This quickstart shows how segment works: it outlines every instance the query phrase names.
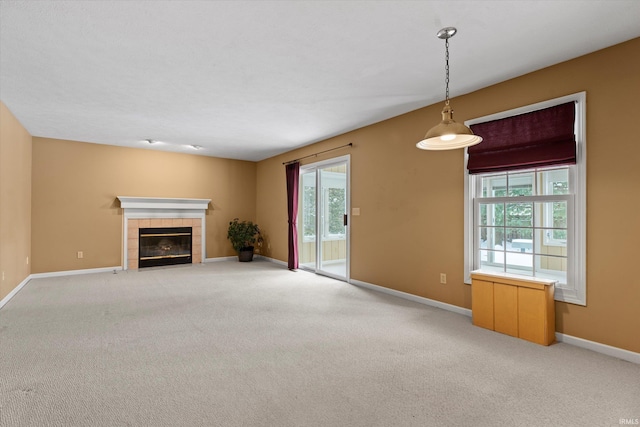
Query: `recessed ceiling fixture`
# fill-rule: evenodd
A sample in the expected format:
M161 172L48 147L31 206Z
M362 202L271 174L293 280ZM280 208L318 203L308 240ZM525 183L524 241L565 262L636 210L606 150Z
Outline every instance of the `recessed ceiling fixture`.
M199 150L203 148L202 146L196 145L190 145L189 147L193 148L191 149Z
M453 120L453 110L450 105L449 96L449 38L453 37L456 33L457 29L453 27L447 27L442 29L437 33L437 37L445 40L445 45L446 53L445 58L446 82L446 96L445 105L442 111L442 121L427 132L424 139L416 144L417 148L428 150L444 150L468 147L482 142L482 138L473 134L471 130L463 124L458 123Z
M153 144L157 142L157 141L150 139L146 139L145 142L147 142L149 144Z

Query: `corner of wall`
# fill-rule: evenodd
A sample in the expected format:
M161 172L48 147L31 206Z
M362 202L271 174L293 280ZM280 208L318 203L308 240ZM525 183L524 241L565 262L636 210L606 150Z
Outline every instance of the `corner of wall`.
M32 168L32 148L33 138L4 103L0 101L0 165L0 301L17 288L29 277L31 270L31 190Z

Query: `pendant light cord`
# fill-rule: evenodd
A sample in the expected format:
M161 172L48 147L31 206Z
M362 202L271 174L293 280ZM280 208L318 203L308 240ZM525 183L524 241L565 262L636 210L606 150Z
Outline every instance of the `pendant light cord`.
M449 38L446 38L445 43L446 52L445 57L445 64L446 77L445 81L446 87L446 96L445 105L449 106Z

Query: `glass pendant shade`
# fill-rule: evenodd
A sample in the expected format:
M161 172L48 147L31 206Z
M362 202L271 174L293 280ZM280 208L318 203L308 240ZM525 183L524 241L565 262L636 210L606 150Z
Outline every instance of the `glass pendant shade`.
M453 111L450 105L446 104L442 111L442 121L427 132L424 139L416 144L417 148L428 150L445 150L463 148L475 145L481 142L482 138L474 134L469 128L462 124L458 123L453 120Z

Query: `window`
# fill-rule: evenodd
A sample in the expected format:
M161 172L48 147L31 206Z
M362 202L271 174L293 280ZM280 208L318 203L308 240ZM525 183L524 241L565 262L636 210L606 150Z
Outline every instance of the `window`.
M585 264L586 252L585 129L585 94L582 93L466 122L470 125L502 119L539 110L575 100L575 113L576 163L568 165L555 165L525 169L521 167L503 168L499 171L471 174L465 169L465 274L466 282L470 284L470 272L474 270L492 271L557 280L556 300L586 305L586 272Z
M347 210L346 205L346 165L321 170L323 183L320 199L322 210L319 214L322 220L321 228L323 240L342 240L346 239L344 219L344 214ZM316 203L317 197L316 170L308 171L303 170L301 182L302 209L301 210L303 241L316 241L316 224L317 207Z
M477 264L481 270L502 272L553 279L562 284L567 284L567 245L566 238L569 225L568 208L573 205L573 198L568 189L569 166L550 170L538 169L496 174L481 174L476 177L476 193L474 197L474 216L479 219L474 231L474 242L479 258Z
M325 223L323 229L325 238L345 239L344 213L346 210L346 188L341 188L329 187L325 189L325 211L324 219Z
M302 208L301 212L302 220L303 241L315 241L316 229L316 187L315 172L311 173L306 173L302 175Z

